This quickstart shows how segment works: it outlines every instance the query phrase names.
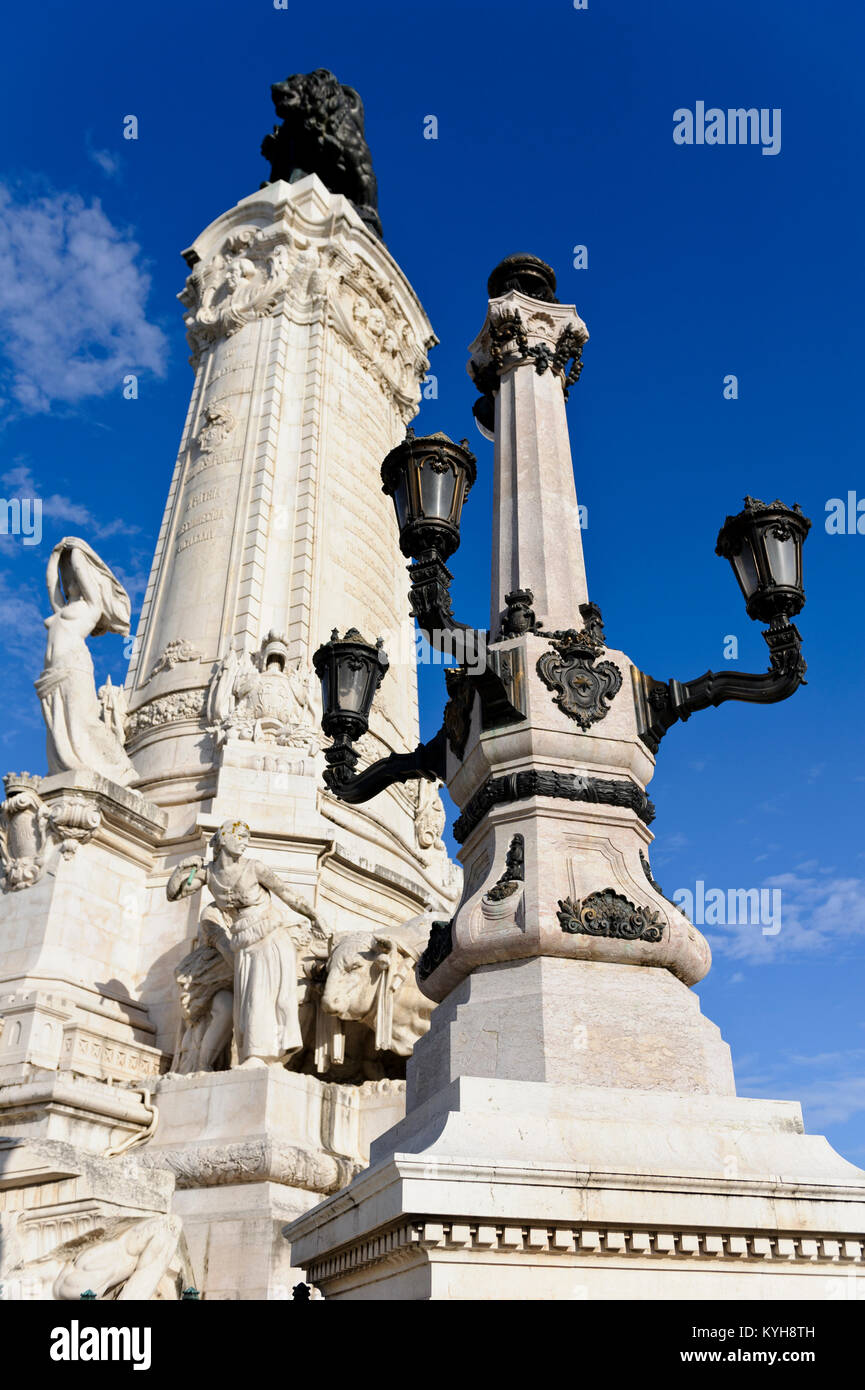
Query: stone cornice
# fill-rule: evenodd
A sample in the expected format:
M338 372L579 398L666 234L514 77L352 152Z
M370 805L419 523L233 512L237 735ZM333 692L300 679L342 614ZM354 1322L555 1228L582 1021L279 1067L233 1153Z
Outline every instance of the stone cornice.
M709 1263L713 1268L721 1263L764 1266L768 1262L781 1266L820 1264L847 1268L865 1263L865 1243L861 1235L844 1236L777 1232L689 1228L674 1230L598 1226L519 1223L494 1224L470 1218L436 1217L406 1221L350 1244L335 1253L307 1260L307 1278L314 1286L373 1265L422 1259L459 1252L503 1258L514 1257L597 1259L651 1259Z

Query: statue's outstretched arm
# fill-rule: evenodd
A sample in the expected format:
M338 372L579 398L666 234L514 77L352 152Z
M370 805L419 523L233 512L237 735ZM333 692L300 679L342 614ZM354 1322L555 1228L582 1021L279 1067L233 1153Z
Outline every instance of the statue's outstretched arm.
M170 877L166 886L166 894L170 902L193 895L206 885L207 873L202 860L199 856L192 856L184 859L177 865Z
M273 893L292 910L308 919L315 934L325 938L329 936L326 926L310 904L293 893L270 867L256 860L256 867L259 883Z

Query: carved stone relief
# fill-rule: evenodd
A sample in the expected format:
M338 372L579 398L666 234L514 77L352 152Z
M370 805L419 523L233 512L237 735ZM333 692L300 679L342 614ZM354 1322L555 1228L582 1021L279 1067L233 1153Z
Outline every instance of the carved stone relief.
M221 746L230 738L298 749L307 754L314 753L322 744L311 696L311 676L300 661L290 663L286 638L270 631L257 653L230 651L217 668L207 692L206 716L217 745Z
M4 779L6 799L0 808L0 859L3 869L3 891L17 891L31 886L42 877L52 854L56 851L64 858L71 858L81 844L86 843L101 825L100 810L84 796L69 795L48 804L38 794L42 779L26 773L10 773Z
M560 901L557 915L563 931L574 934L658 943L663 939L666 923L659 913L648 907L639 907L612 889L604 889L576 902L568 898Z

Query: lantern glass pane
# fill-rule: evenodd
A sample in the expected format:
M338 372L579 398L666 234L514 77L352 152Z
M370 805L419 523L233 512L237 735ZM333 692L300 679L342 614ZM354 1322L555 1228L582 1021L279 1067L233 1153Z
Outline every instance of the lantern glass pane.
M410 518L410 508L409 503L407 482L404 477L398 485L393 495L398 526L401 530Z
M355 657L338 660L338 693L337 708L342 712L363 712L368 684L369 668L367 663Z
M320 679L321 683L323 712L326 714L332 710L332 694L331 667L329 661L323 668Z
M764 535L764 542L769 566L774 582L780 586L798 587L800 582L797 538L791 533L785 541L778 538L769 529Z
M445 521L450 520L456 479L451 469L447 467L442 471L436 471L429 463L425 463L420 472L420 480L422 511L425 518L433 518Z
M747 600L755 593L759 583L759 577L751 549L747 541L743 541L739 554L732 557L732 562L736 576L744 595Z

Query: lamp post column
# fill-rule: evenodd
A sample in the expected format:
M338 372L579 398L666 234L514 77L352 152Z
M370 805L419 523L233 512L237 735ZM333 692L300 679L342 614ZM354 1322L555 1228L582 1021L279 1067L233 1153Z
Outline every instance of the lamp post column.
M590 334L574 308L554 300L555 278L552 269L534 257L511 257L490 276L488 315L481 333L472 345L469 369L476 382L495 399L495 458L490 631L497 633L509 593L531 590L538 619L548 628L569 627L588 598L580 522L565 407L568 388L580 375L582 349ZM521 289L513 288L518 273ZM527 264L537 274L526 275Z

